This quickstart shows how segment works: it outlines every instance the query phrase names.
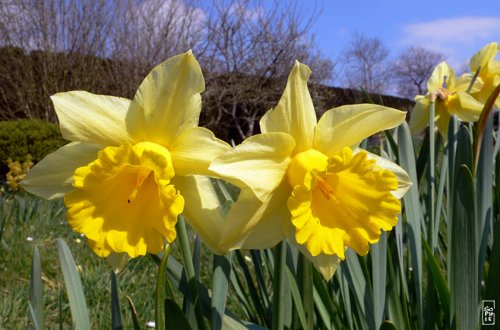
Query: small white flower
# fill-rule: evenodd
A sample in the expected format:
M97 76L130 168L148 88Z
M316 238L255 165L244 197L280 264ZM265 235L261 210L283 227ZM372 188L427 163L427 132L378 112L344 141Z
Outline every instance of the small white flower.
M155 322L153 321L148 321L146 326L149 328L155 328Z
M26 239L26 241L31 242L34 240L33 237L28 236Z

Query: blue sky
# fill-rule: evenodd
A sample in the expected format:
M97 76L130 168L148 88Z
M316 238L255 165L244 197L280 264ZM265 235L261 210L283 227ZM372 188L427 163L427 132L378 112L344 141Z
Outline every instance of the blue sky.
M322 8L322 13L312 30L315 35L316 41L323 54L335 60L348 45L353 33L360 32L368 36L380 38L389 50L391 58L397 56L401 50L410 45L419 45L441 52L447 57L447 61L458 70L463 66L474 53L487 43L494 41L500 42L500 0L457 0L453 1L427 0L416 1L400 0L318 0L317 5ZM298 0L300 6L306 11L313 1Z

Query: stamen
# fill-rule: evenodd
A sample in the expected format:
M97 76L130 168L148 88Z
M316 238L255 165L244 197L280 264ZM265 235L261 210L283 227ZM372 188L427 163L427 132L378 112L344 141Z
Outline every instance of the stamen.
M141 168L137 173L136 182L134 187L127 200L128 204L130 204L134 201L144 182L150 175L154 175L154 173L151 169L145 168Z

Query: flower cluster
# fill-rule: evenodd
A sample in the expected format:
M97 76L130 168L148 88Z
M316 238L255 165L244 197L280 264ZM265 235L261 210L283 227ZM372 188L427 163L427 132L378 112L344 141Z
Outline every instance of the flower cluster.
M415 99L416 103L411 115L410 126L412 132L417 133L429 125L429 109L431 103L435 102L435 122L444 139L447 139L448 123L452 115L456 115L460 121L473 122L478 120L483 108L484 104L494 89L500 82L500 61L494 59L500 49L498 43L494 42L485 46L472 57L469 64L470 71L458 77L445 61L437 65L427 83L427 96L417 95ZM495 107L500 108L500 98L495 101Z
M75 231L85 235L89 245L98 256L112 258L131 258L162 251L165 245L175 240L177 218L182 212L190 225L210 248L218 253L240 248L268 248L286 238L308 257L327 279L331 278L339 261L345 258L345 248L350 247L360 254L367 254L370 245L378 241L382 230L387 231L393 228L401 211L400 199L411 184L407 173L395 164L358 147L361 141L377 132L395 127L405 120L405 112L383 106L366 104L343 106L328 110L318 121L307 86L310 69L297 61L282 96L276 107L266 113L260 122L261 134L253 136L234 148L217 138L207 129L198 126L204 80L200 67L191 51L169 59L155 68L144 80L132 100L77 91L56 94L52 97L63 137L71 142L45 158L33 168L22 183L26 190L48 199L64 197L68 222ZM217 196L209 177L225 180L241 188L239 197L226 216L222 214ZM461 89L448 72L448 90ZM485 87L487 78L481 76ZM485 66L476 59L477 66ZM442 84L437 80L432 86Z

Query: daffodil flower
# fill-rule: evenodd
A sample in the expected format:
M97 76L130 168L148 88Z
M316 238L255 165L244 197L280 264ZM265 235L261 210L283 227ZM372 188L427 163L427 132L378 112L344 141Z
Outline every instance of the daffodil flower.
M175 226L178 215L184 211L189 217L194 229L207 227L205 211L209 214L216 208L213 195L203 199L209 183L202 175L209 175L208 166L215 157L228 149L229 145L215 138L212 132L198 126L201 103L200 93L205 89L204 79L199 65L191 51L171 58L154 68L144 80L132 100L111 96L97 95L82 91L59 93L52 97L63 137L71 142L46 157L32 169L23 183L25 189L35 194L48 199L63 197L67 208L67 220L74 230L85 235L91 248L101 257L114 256L118 259L138 257L147 253L159 253L167 242L172 242L176 236Z
M492 42L484 47L471 58L469 65L472 73L479 71L479 77L483 82L484 84L480 90L470 95L474 96L479 102L485 103L488 98L496 86L500 85L500 60L494 60L500 48L497 42ZM495 105L496 108L500 108L500 98L497 98Z
M357 147L361 141L379 131L395 127L406 119L404 112L382 106L365 104L345 106L328 110L318 122L307 86L310 71L308 67L297 62L289 76L287 86L276 108L266 113L260 122L261 134L250 137L241 144L214 160L209 168L227 180L243 188L239 198L228 215L220 244L220 249L245 248L268 248L287 237L313 262L327 280L331 278L340 260L345 258L345 247L350 247L360 254L367 254L370 244L378 241L382 230L390 230L397 223L397 216L401 211L400 198L410 186L409 176L399 166Z
M427 83L428 94L424 96L418 94L415 99L415 105L412 111L409 125L412 133L416 134L420 132L429 125L429 110L431 102L435 102L435 113L434 120L441 134L445 140L447 139L448 125L450 119L452 115L456 115L459 120L467 122L474 122L478 120L482 110L483 104L479 102L466 92L473 78L469 75L456 78L454 70L451 69L445 61L437 65ZM481 79L475 82L471 91L479 90L482 85Z

